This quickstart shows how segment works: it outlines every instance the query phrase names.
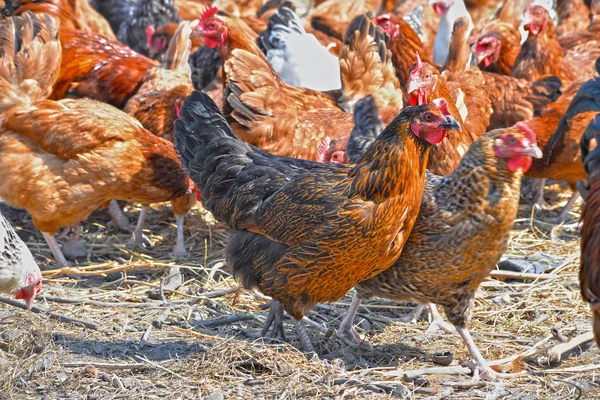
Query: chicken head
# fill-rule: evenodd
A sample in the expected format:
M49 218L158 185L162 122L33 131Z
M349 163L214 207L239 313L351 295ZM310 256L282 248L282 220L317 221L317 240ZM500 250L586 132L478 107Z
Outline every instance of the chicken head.
M25 301L28 310L30 310L33 304L35 298L37 294L41 293L42 282L42 278L39 272L32 272L28 274L25 280L25 286L21 287L17 292L15 299L20 299Z
M534 5L530 4L525 10L523 16L523 28L531 34L535 36L544 30L547 25L549 20L551 19L547 9L540 5Z
M150 58L154 58L156 55L161 54L165 51L168 45L167 38L162 34L157 34L154 26L150 25L145 30L148 49Z
M224 44L226 39L227 39L228 33L227 27L221 19L217 17L218 8L210 4L204 11L200 17L199 22L192 35L192 37L200 35L203 37L206 45L210 48L215 48Z
M409 78L407 84L407 93L409 94L411 105L420 105L428 103L428 97L430 97L436 87L439 77L437 69L430 64L422 62L417 51L416 56L418 61L409 68Z
M318 146L317 161L324 163L332 162L343 163L348 163L348 158L346 153L346 149L348 137L340 138L332 140L326 136Z
M395 24L390 14L386 14L375 17L375 20L382 30L383 32L387 33L390 37L392 39L398 36L400 32L399 25Z
M451 8L454 3L454 0L430 0L429 2L433 7L433 8L437 15L441 17L443 15Z
M410 128L413 134L419 138L426 141L431 144L437 144L442 141L450 130L461 131L461 126L450 114L446 100L441 98L432 101L433 107L424 108L421 112L415 113L410 122ZM424 107L420 105L418 107Z
M543 154L537 144L536 134L524 123L519 122L515 126L516 129L508 131L495 140L494 145L494 151L497 157L507 159L507 166L510 171L514 171L521 169L525 172L532 166L532 158L542 158Z
M500 53L501 47L501 43L495 32L490 32L492 33L487 33L481 36L473 46L473 51L476 56L478 65L482 65L485 67L489 67L492 63L498 59Z

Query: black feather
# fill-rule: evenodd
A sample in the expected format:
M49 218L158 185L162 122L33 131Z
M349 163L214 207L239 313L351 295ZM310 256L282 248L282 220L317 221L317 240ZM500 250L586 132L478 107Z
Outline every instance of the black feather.
M370 95L360 100L355 104L354 113L354 127L351 132L347 147L347 153L348 159L351 164L356 164L362 157L384 128L383 123L380 117L379 111L373 96Z

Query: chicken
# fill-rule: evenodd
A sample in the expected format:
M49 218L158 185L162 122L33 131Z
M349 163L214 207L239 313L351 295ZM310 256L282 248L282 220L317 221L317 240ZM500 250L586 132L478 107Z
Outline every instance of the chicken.
M444 98L448 102L451 115L461 124L463 132L458 134L449 135L440 146L436 146L433 150L429 161L436 160L436 164L428 166L431 171L440 175L449 175L459 164L472 142L485 132L492 111L490 99L484 87L481 73L476 67L471 68L465 68L470 51L465 41L468 33L466 18L457 19L449 60L450 69L442 75L436 68L419 60L409 69L409 80L407 88L412 104L424 104L434 98ZM460 111L456 100L462 98L461 105ZM453 96L449 88L450 84L454 87ZM465 106L467 99L472 107ZM471 98L465 96L466 92ZM458 42L463 41L462 45Z
M482 71L492 72L507 75L511 75L517 57L521 48L522 35L519 29L520 21L523 10L519 6L520 0L505 0L504 3L493 20L489 22L481 29L473 50L477 58L477 62Z
M557 181L564 180L569 183L573 191L573 195L561 212L557 219L558 223L564 222L568 217L568 213L579 196L576 187L577 181L585 178L585 172L582 165L579 141L589 122L594 116L596 112L587 110L581 113L580 98L593 98L598 95L597 90L590 93L587 86L583 86L585 79L579 79L566 88L558 99L546 107L540 115L525 123L538 134L538 145L544 150L545 160L536 160L526 175L533 178L541 179L550 178ZM537 193L536 203L544 207L543 190ZM573 107L569 106L573 101Z
M594 139L596 143L600 143L600 113L589 124L581 140L582 157L587 177L587 183L585 191L585 202L581 219L583 224L581 235L581 250L579 279L582 297L590 304L593 317L593 323L594 335L600 347L600 289L599 285L600 259L599 249L600 232L597 228L599 222L599 198L600 184L598 174L599 169L598 162L598 156L600 148L596 147L592 152L589 144Z
M527 121L541 114L542 110L550 103L557 100L561 93L562 82L558 78L553 76L533 82L523 79L518 79L510 76L493 73L484 72L483 75L485 82L485 86L488 92L492 104L493 112L490 118L488 129L496 129L514 125L520 121Z
M539 129L543 140L546 162L534 163L531 173L532 177L541 178L551 178L557 180L566 180L570 185L574 193L557 218L557 222L564 222L567 218L570 210L579 197L579 193L576 187L578 180L585 179L585 172L582 167L579 142L589 122L600 109L600 77L596 77L586 82L582 80L577 81L554 103L548 106L539 117L526 123L535 129ZM596 62L597 75L600 75L600 57ZM543 206L543 197L538 200ZM543 191L537 195L543 196Z
M213 2L209 0L174 0L174 4L177 10L177 14L181 20L190 21L198 18L198 17L206 7Z
M429 58L431 59L438 28L440 21L440 17L434 9L429 3L429 0L406 0L401 2L396 9L396 14L407 18L407 22L412 20L413 24L411 26L418 34L427 52ZM414 23L417 15L421 17L419 23L421 29L415 29ZM408 17L412 15L414 17Z
M31 309L36 295L41 292L42 282L41 272L30 251L25 244L17 234L4 216L0 212L0 294L13 296L17 299L21 299L25 301L28 309Z
M181 19L179 17L173 0L146 0L139 1L133 15L122 23L117 34L119 41L127 45L136 52L145 56L150 56L150 52L148 47L147 32L147 28L155 29L169 23L179 23Z
M459 166L451 175L444 177L437 176L428 172L419 215L399 259L387 270L357 285L355 297L337 332L351 340L361 339L352 327L352 322L362 298L381 297L404 302L434 303L443 306L448 319L462 338L478 368L476 372L488 379L496 379L496 374L490 368L476 345L467 328L471 318L476 290L494 267L506 249L511 229L518 210L522 174L531 166L532 157L539 158L543 155L536 145L535 134L524 125L491 131L485 134L472 144ZM348 154L351 160L359 155ZM353 137L348 146L352 148ZM359 149L365 149L364 143Z
M327 48L321 45L314 35L306 32L298 16L294 11L290 2L286 2L270 17L267 29L259 35L258 43L276 72L286 84L321 91L328 91L339 90L341 86L340 75L340 66L337 58L329 52Z
M178 117L178 110L184 100L193 90L188 59L191 46L190 35L193 29L188 21L180 23L171 40L162 68L153 68L149 70L143 84L132 98L126 104L124 111L135 117L142 124L144 128L156 135L171 142L174 138L174 122ZM183 243L184 238L183 229L185 216L196 203L194 193L172 200L172 206L175 213L177 228L177 239L172 255L177 258L187 258L187 252ZM146 211L141 213L130 243L134 248L143 246L143 237L142 233ZM149 205L143 205L148 209Z
M185 169L200 190L203 205L219 219L234 229L226 249L226 260L245 288L257 288L280 303L287 312L296 319L300 337L307 351L314 353L300 319L318 302L330 302L341 298L355 284L387 268L399 255L416 217L422 192L429 149L431 145L441 141L449 129L460 129L458 123L448 115L444 99L432 104L405 108L372 145L357 165L328 164L277 157L238 140L217 107L206 94L194 92L185 102L175 128L175 143ZM272 304L270 313L282 315Z
M106 19L89 5L88 0L6 0L4 9L2 11L3 16L20 15L26 11L39 12L43 12L60 19L60 29L75 29L94 33L115 41L116 37L110 25Z
M0 73L0 195L7 203L27 210L32 216L33 224L41 230L59 266L68 265L54 235L59 228L79 223L99 206L113 199L138 202L145 204L167 201L192 193L194 186L183 171L172 144L145 130L137 120L107 104L87 99L68 99L58 102L46 100L58 75L61 55L57 21L48 15L26 12L22 16L6 19L0 27L0 36L6 38L1 44L1 62L4 67Z
M589 13L590 15L590 9L584 0L561 0L557 2L557 7L558 23L556 29L557 35L561 36L565 34L586 30L590 22Z
M137 7L138 0L96 0L96 8L98 12L106 18L115 34L117 33L122 23L133 15Z
M380 28L377 22L372 20L366 15L359 15L353 19L349 25L343 46L340 52L339 65L342 83L342 90L343 94L338 101L339 106L348 112L352 111L354 103L367 95L372 94L377 104L380 109L393 109L397 111L403 108L403 101L400 82L396 76L393 63L392 55L386 44L388 38Z
M590 46L600 47L600 0L591 0L591 11L592 17L589 26L584 30L561 35L558 39L562 49L568 52L575 50L581 46L587 47Z
M473 23L470 15L465 6L464 0L432 0L433 8L440 17L440 21L437 32L433 50L433 61L440 65L444 65L448 56L452 29L456 20L461 17L466 17L468 24L468 36L473 28Z
M153 26L148 26L146 29L146 36L149 54L149 57L153 59L162 60L162 56L167 50L169 44L179 26L179 23L167 23L167 24L157 28ZM201 37L194 37L192 40L190 53L192 53L198 50L204 43Z
M379 111L377 105L374 100L373 96L370 95L356 103L354 114L354 121L355 125L350 135L347 145L347 159L350 164L357 164L370 146L381 133L384 128L384 124L380 117Z
M217 14L217 10L213 8L205 13L196 29L204 38L208 46L219 46L224 63L224 113L231 122L233 130L239 138L264 150L279 155L316 161L319 145L327 136L331 141L348 136L353 126L352 115L343 111L334 99L320 92L286 85L272 69L265 57L243 28L232 19ZM377 97L385 108L391 102L401 103L400 93L393 94L391 83L395 80L389 54L382 61L380 51L385 42L380 40L375 47L371 34L366 33L378 29L374 22L357 23L361 33L354 36L349 44L357 50L349 48L347 62L354 64L346 70L350 73L369 64L373 68L381 68L364 75L365 83L353 82L352 93L361 96L379 90L374 86L379 82L383 87ZM387 123L399 112L397 107L383 109ZM382 80L391 75L389 82Z
M580 46L565 55L557 39L554 24L548 12L544 7L537 5L526 7L524 15L525 29L530 33L527 39L523 44L515 63L511 76L532 81L537 80L547 75L555 75L559 77L565 86L580 77L589 77L593 75L593 63L600 54L600 46Z
M406 21L393 15L387 14L376 17L376 20L382 30L390 36L388 45L392 54L392 59L401 87L405 89L408 82L408 69L417 61L416 54L418 54L421 60L430 64L433 63L428 55L430 53L424 48L423 44L415 32ZM406 99L408 101L408 94Z
M61 30L62 58L60 69L60 74L55 83L51 99L59 100L68 97L86 97L111 104L118 108L123 108L131 96L135 94L145 78L148 70L160 64L133 51L128 47L119 43L88 32L69 30Z
M190 55L189 63L190 65L192 82L195 89L202 90L208 87L217 77L222 69L222 62L219 49L215 48L211 48L206 45L203 45L196 51Z

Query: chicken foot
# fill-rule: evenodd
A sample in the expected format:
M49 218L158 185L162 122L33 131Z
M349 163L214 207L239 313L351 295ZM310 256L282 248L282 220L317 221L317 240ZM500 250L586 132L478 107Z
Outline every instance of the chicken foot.
M458 332L466 346L472 359L475 364L475 368L473 368L474 376L474 380L481 379L491 381L499 381L499 378L496 372L491 369L476 345L468 329L463 327L455 326L456 331Z
M430 303L428 306L433 319L430 324L425 333L426 337L427 336L431 335L437 331L440 330L446 333L454 333L455 331L454 326L444 321L439 312L436 305Z
M143 205L141 209L137 224L134 231L133 230L132 235L126 245L129 248L133 249L137 249L144 248L146 243L144 242L149 242L148 238L144 236L143 231L144 226L146 217L149 210L149 206Z
M63 255L69 259L75 259L87 256L87 247L85 242L79 240L81 235L82 229L81 223L77 222L73 227L73 233L70 237L61 247Z
M185 215L176 215L177 232L176 241L173 249L172 256L177 259L186 259L189 255L185 247L184 233L184 229Z
M111 222L113 227L116 227L124 231L131 232L131 225L129 220L119 205L117 201L113 199L109 203L109 212L111 216Z
M425 305L419 304L416 307L406 315L397 319L400 322L413 324L417 322L423 313L426 307Z
M61 249L55 236L50 234L46 232L42 232L43 236L47 243L53 255L58 268L68 268L72 266L66 259Z
M283 322L284 318L284 311L282 306L280 302L272 300L269 305L269 313L266 320L263 328L261 331L260 336L269 339L276 338L279 336L282 340L286 341L284 330Z
M546 179L535 179L534 186L535 195L533 199L535 208L543 210L548 208L549 206L544 198L544 188Z
M337 331L337 336L339 337L347 343L352 344L369 344L363 336L358 333L354 326L353 322L362 301L356 292L355 292L351 303L343 318Z
M564 223L569 217L569 213L571 210L576 201L579 199L580 195L579 191L575 190L565 206L562 210L559 216L557 217L556 222L558 224Z

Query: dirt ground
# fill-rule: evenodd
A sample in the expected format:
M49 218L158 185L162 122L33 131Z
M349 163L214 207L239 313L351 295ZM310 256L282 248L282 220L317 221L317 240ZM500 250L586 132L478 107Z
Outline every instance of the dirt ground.
M259 295L238 289L224 262L223 248L228 231L199 206L186 221L186 245L192 256L187 260L174 260L168 256L175 239L175 221L168 205L154 206L149 216L147 233L153 246L137 253L124 247L129 235L108 226L108 212L98 211L83 223L83 239L87 244L87 258L77 261L71 270L57 271L45 242L26 212L0 204L0 209L27 243L44 271L44 286L35 306L74 319L84 320L86 324L58 321L46 312L34 313L0 303L0 399L385 399L389 398L440 399L600 399L600 352L591 340L564 354L560 362L550 360L549 349L591 330L588 306L581 300L578 282L579 242L578 236L579 204L565 226L556 227L552 222L570 195L556 184L546 192L552 209L535 211L525 199L515 225L507 258L537 260L537 265L551 267L542 278L510 280L488 278L478 292L471 330L484 356L512 374L500 383L477 382L465 374L412 374L417 370L438 369L449 356L455 371L469 356L457 333L426 334L427 316L412 325L396 321L413 307L380 299L365 302L355 322L373 347L346 344L333 333L351 299L351 293L335 304L318 306L307 316L322 328L307 327L320 358L309 361L300 352L291 320L285 320L289 342L266 343L263 339L251 339L249 333L259 332L267 312L259 307L267 301ZM162 299L158 289L163 278L178 265L185 282L174 291L166 290ZM133 223L140 208L127 204L126 212Z

